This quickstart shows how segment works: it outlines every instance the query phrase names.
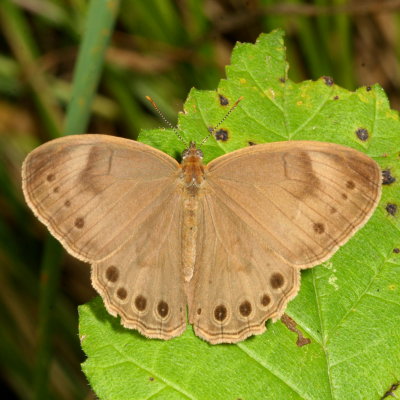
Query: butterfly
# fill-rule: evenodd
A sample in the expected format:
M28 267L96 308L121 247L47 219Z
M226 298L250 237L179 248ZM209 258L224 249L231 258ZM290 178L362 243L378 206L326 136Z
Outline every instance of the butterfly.
M120 317L124 327L135 329L149 338L170 339L185 331L188 318L198 336L213 344L239 342L251 335L264 333L266 319L279 320L289 302L298 292L300 285L300 270L314 266L328 259L364 225L376 208L381 192L381 172L377 163L363 153L341 145L314 141L287 141L255 145L226 154L205 165L200 147L192 141L183 153L181 163L161 151L139 142L105 135L90 134L62 137L42 145L27 155L22 168L23 190L27 203L39 219L74 257L91 264L92 284L102 297L109 314Z

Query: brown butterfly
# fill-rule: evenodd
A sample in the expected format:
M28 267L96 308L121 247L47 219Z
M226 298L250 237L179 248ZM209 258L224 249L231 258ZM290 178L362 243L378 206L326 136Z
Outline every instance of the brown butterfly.
M109 313L120 316L124 327L136 329L147 337L167 339L180 335L186 328L187 313L197 335L211 343L238 342L252 335L264 332L266 319L279 319L289 302L299 290L301 269L312 267L330 258L370 217L379 202L381 187L381 171L376 162L361 152L340 145L313 141L291 141L262 144L241 149L222 156L204 166L200 149L192 142L183 153L181 164L166 154L140 142L110 136L93 134L63 137L40 146L28 155L22 167L23 190L27 202L35 214L72 255L92 265L92 283L103 299Z

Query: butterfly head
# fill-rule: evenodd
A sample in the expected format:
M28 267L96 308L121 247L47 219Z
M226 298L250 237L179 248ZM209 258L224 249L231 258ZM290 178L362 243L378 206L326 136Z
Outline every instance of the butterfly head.
M190 142L189 145L189 147L182 152L182 160L184 161L190 159L188 158L192 158L192 162L194 159L198 159L202 160L203 158L203 152L199 149L197 147L195 142Z

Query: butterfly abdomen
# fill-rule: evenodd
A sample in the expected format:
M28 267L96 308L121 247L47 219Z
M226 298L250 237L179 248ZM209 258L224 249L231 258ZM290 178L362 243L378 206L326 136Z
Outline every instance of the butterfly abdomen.
M202 189L204 181L204 174L205 170L202 161L203 155L201 150L197 149L195 143L190 143L189 148L184 151L183 155L181 178L183 186L183 214L182 237L182 265L184 278L187 283L192 279L196 257L196 249L199 212L199 194Z
M193 196L185 196L183 203L183 215L182 238L182 261L183 275L186 282L190 281L193 275L196 256L196 248L198 227L199 205L197 197Z

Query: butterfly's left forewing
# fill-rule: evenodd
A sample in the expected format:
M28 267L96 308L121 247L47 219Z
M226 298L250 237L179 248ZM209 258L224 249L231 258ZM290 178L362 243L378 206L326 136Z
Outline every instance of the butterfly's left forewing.
M325 261L359 229L368 220L378 203L381 191L381 171L377 163L363 153L344 146L329 143L308 141L294 141L292 142L278 142L254 146L225 155L211 162L208 167L207 181L216 201L222 201L232 210L274 251L286 261L301 268L311 267Z
M206 170L203 194L199 199L201 205L197 253L194 276L190 283L189 298L189 317L197 334L212 343L241 341L248 336L264 331L264 321L269 318L278 319L284 311L288 302L297 293L300 284L299 269L314 266L327 259L367 221L379 201L381 184L381 175L379 167L373 160L361 153L343 146L318 142L282 142L254 146L225 155L211 162Z

